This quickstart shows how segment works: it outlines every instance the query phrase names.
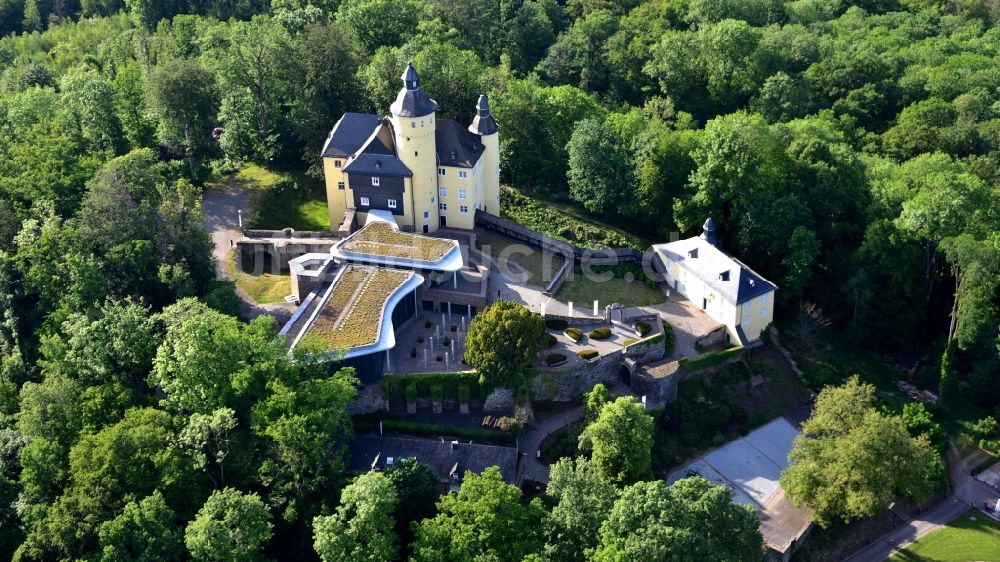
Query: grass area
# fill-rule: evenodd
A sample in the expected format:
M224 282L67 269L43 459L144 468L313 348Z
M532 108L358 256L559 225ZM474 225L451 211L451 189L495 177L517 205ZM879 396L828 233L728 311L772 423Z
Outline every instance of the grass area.
M665 302L667 296L658 288L648 286L644 280L634 275L630 277L627 272L622 276L617 275L613 278L608 280L599 280L589 279L580 272L575 272L572 279L566 281L555 295L557 299L563 302L572 302L589 307L594 300L598 300L600 306L615 303L620 303L629 307L644 306Z
M1000 562L1000 525L983 514L971 510L963 516L945 527L934 531L922 537L889 559L893 562L917 561L952 562L983 561Z
M624 247L643 249L649 245L637 237L603 223L568 212L549 202L544 202L525 195L513 188L505 186L501 188L500 200L502 216L526 227L564 241L589 248Z
M304 167L274 168L253 164L249 164L232 173L209 182L207 187L220 189L233 188L249 189L254 191L254 211L247 216L246 225L252 228L277 230L289 227L298 230L330 230L324 184L322 180L306 175Z
M501 235L488 231L476 230L476 245L478 250L487 251L493 258L501 258L509 262L513 262L528 274L527 284L543 287L548 284L564 262L562 258L526 245Z
M290 275L276 275L269 273L264 273L260 275L256 275L242 271L236 265L233 253L230 251L226 261L227 273L257 304L265 304L279 302L284 302L284 297L291 294Z

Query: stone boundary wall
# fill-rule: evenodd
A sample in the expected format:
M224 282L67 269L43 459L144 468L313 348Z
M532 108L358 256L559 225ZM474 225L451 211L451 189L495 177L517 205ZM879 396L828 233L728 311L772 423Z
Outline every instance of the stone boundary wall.
M644 252L633 248L603 248L597 249L580 247L551 237L527 228L514 222L478 209L475 218L475 224L481 227L524 242L537 248L568 258L572 256L574 261L579 262L585 259L592 265L613 265L625 263L642 264Z
M570 401L580 397L582 393L591 390L597 383L611 384L618 380L623 363L623 355L621 350L603 356L592 362L566 370L552 369L543 370L532 383L532 396L537 400L550 400L560 402Z
M276 230L252 229L244 229L243 233L245 237L253 239L268 238L268 239L295 238L335 239L344 237L337 232L331 231L300 231L290 228Z

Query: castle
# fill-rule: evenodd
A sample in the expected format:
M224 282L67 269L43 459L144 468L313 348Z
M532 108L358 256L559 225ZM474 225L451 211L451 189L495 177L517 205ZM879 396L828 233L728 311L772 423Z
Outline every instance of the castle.
M371 114L345 113L331 130L322 152L330 221L332 229L344 223L365 224L368 212L376 210L391 214L402 230L429 233L441 227L473 229L477 209L499 215L499 127L491 115L486 95L480 95L477 104L477 114L467 129L452 119L436 119L437 103L420 87L419 75L409 62L402 76L403 86L391 108L391 116L385 117Z

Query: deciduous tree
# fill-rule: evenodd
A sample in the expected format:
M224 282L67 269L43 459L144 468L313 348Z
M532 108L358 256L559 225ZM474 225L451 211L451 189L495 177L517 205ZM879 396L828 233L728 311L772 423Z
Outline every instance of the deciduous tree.
M465 361L479 372L481 382L505 388L516 387L521 381L525 371L532 363L540 347L545 330L542 318L514 301L498 300L479 313L470 324L466 339Z

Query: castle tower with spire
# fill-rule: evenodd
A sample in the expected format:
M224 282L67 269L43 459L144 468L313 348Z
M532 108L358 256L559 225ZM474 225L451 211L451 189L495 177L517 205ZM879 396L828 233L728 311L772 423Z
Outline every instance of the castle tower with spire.
M477 211L499 214L499 127L492 116L485 94L478 98L474 120L467 128L450 119L437 119L437 104L421 86L418 72L409 62L401 75L403 86L390 108L390 116L345 113L330 132L322 151L331 226L332 230L349 230L352 216L357 224L363 224L374 210L382 218L391 216L401 229L426 233L433 232L442 227L473 229Z
M485 148L483 155L484 193L483 201L487 212L499 216L500 212L499 201L499 174L500 170L499 133L499 127L491 114L486 94L480 94L476 107L477 112L468 130L479 137Z

